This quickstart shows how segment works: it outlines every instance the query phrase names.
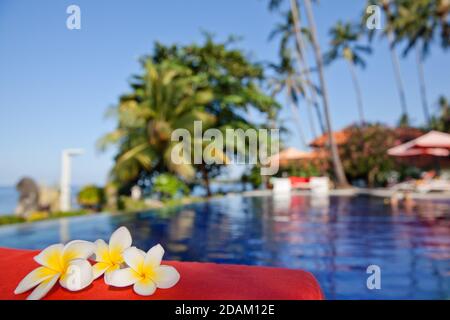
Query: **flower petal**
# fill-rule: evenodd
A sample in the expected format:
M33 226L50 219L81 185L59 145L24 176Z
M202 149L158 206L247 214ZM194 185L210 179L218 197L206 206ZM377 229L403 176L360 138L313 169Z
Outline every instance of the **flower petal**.
M78 291L85 288L92 283L93 279L93 272L91 264L87 260L83 259L75 259L70 261L66 273L63 274L60 279L60 285L65 288L71 291Z
M111 235L109 243L109 249L110 259L116 263L120 263L122 259L122 255L123 251L131 246L132 242L131 234L126 227L120 227Z
M92 266L93 276L93 280L97 279L98 278L106 272L106 270L112 266L111 264L104 262L98 262Z
M135 247L131 247L127 249L126 249L123 254L124 261L125 261L127 265L137 272L140 273L142 272L142 269L145 257L145 252L143 255L142 250L140 250Z
M141 279L134 284L133 288L136 293L143 296L147 296L151 295L155 292L156 288L156 285L151 279L147 278L145 279Z
M165 289L169 288L173 286L178 282L180 278L180 274L178 272L175 268L171 266L162 265L155 269L155 274L153 278L153 280L156 284L158 288Z
M61 266L62 253L64 248L64 244L55 244L48 247L41 251L38 255L34 257L34 260L41 265L45 266L51 269L60 272L58 271L61 271L62 264Z
M63 252L63 260L65 261L69 261L75 259L86 259L90 257L94 252L96 247L92 242L80 240L73 240L65 245Z
M115 271L120 269L120 265L116 264L112 264L114 265L110 265L110 266L106 271L104 275L104 282L107 284L109 284L109 279L112 273Z
M137 282L140 278L139 276L133 269L129 268L124 268L126 269L115 270L117 271L112 272L108 278L108 284L117 287L124 287L129 286Z
M94 254L95 252L95 260L98 262L109 262L110 260L109 252L109 248L105 241L101 239L99 239L95 241L96 248Z
M144 268L152 268L159 266L162 260L163 254L164 256L164 251L163 247L159 244L158 244L154 246L147 252L144 263Z
M56 275L41 282L32 292L27 298L27 300L38 300L45 296L51 289L55 284L59 278L59 274L56 274Z
M46 267L38 267L25 276L18 285L14 292L16 294L20 294L29 290L45 280L46 280L57 274L56 271L53 270Z

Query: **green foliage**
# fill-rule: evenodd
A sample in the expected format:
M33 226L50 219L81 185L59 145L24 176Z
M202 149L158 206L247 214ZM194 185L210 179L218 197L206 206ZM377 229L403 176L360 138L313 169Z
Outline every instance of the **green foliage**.
M272 98L261 91L260 84L264 79L263 68L258 64L250 61L241 50L229 48L233 42L215 43L209 35L203 45L192 44L187 46L165 46L157 42L154 51L151 55L143 57L141 61L143 72L133 77L130 92L122 96L117 107L112 112L118 121L117 129L103 137L99 142L99 147L103 149L109 145L116 145L119 151L116 157L111 177L119 186L119 191L124 194L139 180L149 180L161 173L170 173L187 182L192 181L200 171L200 176L208 184L210 176L220 173L221 165L192 165L188 163L179 164L172 161L171 156L173 149L178 143L171 140L171 133L176 129L185 129L192 134L195 120L202 121L203 130L213 127L223 131L229 128L239 128L246 129L258 126L248 116L248 111L252 109L267 115L271 114L279 107ZM221 150L215 149L214 158L220 158L227 164L226 146Z
M336 25L332 27L330 31L331 41L330 45L331 49L324 56L325 63L330 63L339 58L343 58L357 66L365 67L366 64L361 54L370 54L372 51L369 46L360 44L360 31L357 26L347 22L338 21Z
M52 212L49 217L51 219L63 218L68 217L80 216L89 214L90 212L86 210L74 210L76 211L56 212Z
M88 214L89 212L85 210L75 210L77 211L59 212L53 212L51 213L43 211L39 211L31 213L29 217L27 218L20 217L16 215L6 215L0 216L0 225L16 224L17 223L32 222L51 219L56 219L61 218L78 216Z
M381 185L385 183L388 175L395 167L394 160L387 154L387 150L395 144L395 135L393 130L381 125L376 124L363 127L354 126L347 128L349 135L347 142L340 147L340 151L343 162L344 169L347 176L352 180L363 179L371 187L377 185Z
M260 166L256 165L251 168L251 169L247 179L255 189L259 188L261 186L262 182L261 170Z
M122 210L130 212L134 212L148 210L150 206L146 204L144 200L137 200L127 196L121 196L119 197L118 206L119 210Z
M280 170L280 175L281 175L286 172L289 176L304 177L310 177L319 176L321 171L318 165L312 162L308 162L304 161L294 165L294 164Z
M401 165L397 170L399 175L399 180L402 181L409 179L420 179L423 171L419 168L412 166L405 165Z
M101 209L101 208L105 202L105 197L103 188L98 187L94 185L87 185L82 188L79 192L77 198L79 205L84 208L95 209Z
M398 127L405 128L411 127L411 126L408 114L407 113L403 113L400 118L398 122Z
M440 38L441 48L448 49L450 42L450 26L448 16L450 9L448 1L430 0L398 0L392 1L391 10L393 18L392 21L392 26L396 39L396 43L405 42L406 45L403 51L403 55L407 55L410 50L417 46L421 52L423 56L428 54L431 44L436 38Z
M3 215L1 216L0 217L0 225L12 224L25 222L26 220L25 218L17 216L18 215Z
M153 191L160 194L163 200L176 198L186 194L190 191L186 184L175 176L167 173L164 173L157 176L154 181L153 187Z
M75 210L73 211L59 211L53 212L41 211L37 211L32 213L27 217L26 221L29 222L39 221L43 220L54 219L70 217L85 215L91 212L87 210Z
M440 131L450 133L450 105L446 97L445 96L441 96L438 101L438 114L432 117L431 122L431 129Z
M407 55L411 49L417 46L421 52L423 56L427 55L431 46L432 42L438 39L442 48L447 49L450 43L450 25L448 19L450 8L447 0L393 0L389 1L383 0L368 0L361 16L361 30L367 32L370 40L374 37L376 29L369 29L365 27L369 13L365 9L368 5L376 5L382 8L385 15L385 26L383 29L383 36L393 35L393 45L404 44L403 55Z

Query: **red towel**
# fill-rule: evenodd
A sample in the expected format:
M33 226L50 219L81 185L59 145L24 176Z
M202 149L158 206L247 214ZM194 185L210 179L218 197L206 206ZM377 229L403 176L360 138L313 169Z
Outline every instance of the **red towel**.
M164 261L163 264L175 266L181 276L180 281L173 287L169 289L158 289L153 295L146 297L135 294L132 287L122 288L116 288L110 287L104 283L103 277L96 280L88 287L78 292L71 292L64 289L57 284L52 289L44 298L60 300L73 299L154 299L181 300L270 300L274 299L283 300L323 299L324 297L318 283L312 274L304 271L279 268L191 262ZM39 251L23 250L0 248L0 299L25 299L31 291L16 296L13 291L21 280L38 265L33 258Z

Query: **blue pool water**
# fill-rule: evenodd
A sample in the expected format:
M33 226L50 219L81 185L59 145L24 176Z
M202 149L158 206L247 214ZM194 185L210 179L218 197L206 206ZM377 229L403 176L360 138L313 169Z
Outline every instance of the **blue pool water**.
M313 273L320 283L328 299L450 299L450 201L417 201L413 206L394 208L385 204L382 199L365 197L342 197L316 198L304 196L274 197L253 197L229 196L224 198L167 211L155 211L133 214L111 215L106 214L0 228L0 246L40 249L56 242L65 242L75 238L89 240L108 239L111 232L121 225L128 227L133 236L134 245L146 249L159 242L166 248L166 259L273 266L307 270ZM365 270L373 263L381 268L381 290L369 290L366 285L368 275Z

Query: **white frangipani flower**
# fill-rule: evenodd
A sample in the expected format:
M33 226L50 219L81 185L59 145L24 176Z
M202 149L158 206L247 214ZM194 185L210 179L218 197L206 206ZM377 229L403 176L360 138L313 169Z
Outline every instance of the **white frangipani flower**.
M95 242L96 246L95 253L95 260L97 263L93 265L94 279L96 279L105 273L105 281L107 284L110 273L120 268L124 262L123 252L130 247L132 243L131 234L127 228L123 226L114 231L107 245L104 241L100 239Z
M180 276L176 269L172 266L160 265L164 254L164 249L159 244L151 248L147 253L134 247L127 248L123 254L124 260L129 267L112 272L108 279L108 284L118 287L124 287L132 285L135 292L140 295L146 296L151 295L155 292L156 288L160 288L165 289L173 286L179 281Z
M15 290L15 294L20 294L36 287L26 299L37 300L45 296L55 284L58 280L61 286L71 291L78 291L90 285L93 280L93 273L91 265L87 260L93 253L95 248L94 244L88 241L74 240L65 245L61 244L55 244L48 247L35 256L34 260L41 265L30 273L20 282Z

